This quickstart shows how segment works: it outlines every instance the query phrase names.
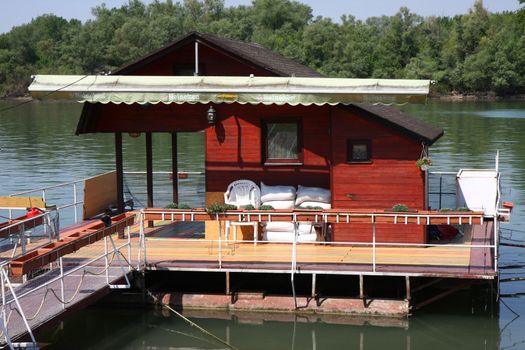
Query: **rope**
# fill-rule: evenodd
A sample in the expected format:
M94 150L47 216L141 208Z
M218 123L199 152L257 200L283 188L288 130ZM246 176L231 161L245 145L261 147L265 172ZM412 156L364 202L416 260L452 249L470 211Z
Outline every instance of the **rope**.
M53 288L46 287L46 291L38 308L34 315L30 317L26 317L27 320L30 321L34 320L39 314L43 307L48 294L50 291L54 295L58 302L65 305L70 304L78 295L86 275L92 275L97 276L102 274L108 270L112 266L110 266L115 258L116 252L113 253L107 267L98 272L94 272L90 271L84 269L79 282L73 294L69 300L62 300L57 294ZM10 317L13 310L18 312L17 313L21 316L20 312L16 309L11 309L11 313L7 319L8 324ZM64 276L65 279L68 276ZM121 253L120 251L117 253Z
M154 301L161 305L165 307L181 318L193 327L197 328L200 331L214 339L224 345L228 348L234 350L239 350L239 349L211 333L207 331L203 328L199 326L172 308L168 305L160 301L159 300L151 291L147 290L148 295L154 299Z
M167 332L181 335L197 340L201 341L208 344L215 345L216 345L215 342L213 342L207 339L200 337L184 332L174 330L167 328L149 324L148 326L152 328L155 328L163 330Z

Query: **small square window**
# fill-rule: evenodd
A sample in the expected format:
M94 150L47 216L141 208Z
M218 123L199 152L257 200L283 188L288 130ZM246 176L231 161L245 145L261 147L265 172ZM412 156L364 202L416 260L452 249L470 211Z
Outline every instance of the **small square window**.
M263 134L263 158L265 163L296 163L301 161L302 152L302 148L300 136L300 123L296 122L263 122L262 128Z
M371 144L370 140L347 140L347 162L371 162Z

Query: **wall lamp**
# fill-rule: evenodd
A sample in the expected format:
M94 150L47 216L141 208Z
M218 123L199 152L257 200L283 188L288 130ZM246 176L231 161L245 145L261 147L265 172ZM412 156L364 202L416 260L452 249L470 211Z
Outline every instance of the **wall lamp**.
M136 138L140 137L141 133L139 132L130 132L128 133L130 137L135 138Z
M207 112L207 120L209 125L214 125L216 122L216 113L215 109L211 106L210 106Z

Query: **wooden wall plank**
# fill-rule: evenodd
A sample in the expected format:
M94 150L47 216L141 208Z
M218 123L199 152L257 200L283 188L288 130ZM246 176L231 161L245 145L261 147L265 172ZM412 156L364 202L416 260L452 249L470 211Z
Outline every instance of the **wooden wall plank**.
M108 207L117 205L117 177L116 170L87 179L84 183L84 194L83 215L83 219L85 220L99 214L104 212Z
M220 119L215 127L206 129L206 179L207 191L224 191L229 183L242 178L249 179L259 184L262 181L268 184L275 185L279 184L316 186L330 188L330 175L329 160L330 152L328 106L274 106L229 105L227 109L216 112ZM302 124L303 136L303 164L299 166L293 165L264 165L262 157L262 146L261 120L281 120L290 118L299 120Z

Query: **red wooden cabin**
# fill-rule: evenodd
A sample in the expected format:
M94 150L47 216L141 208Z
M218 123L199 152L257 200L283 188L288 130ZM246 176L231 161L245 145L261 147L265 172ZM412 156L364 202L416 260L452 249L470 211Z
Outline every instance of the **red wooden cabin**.
M349 105L298 106L270 104L213 104L217 118L215 125L209 125L206 118L209 104L157 104L153 105L99 104L85 103L76 133L109 132L116 134L117 170L119 177L120 207L122 207L122 133L146 132L148 152L148 206L153 206L151 171L151 133L164 132L172 133L175 142L177 132L205 131L205 158L206 190L208 198L220 198L229 183L239 179L247 179L272 185L302 185L329 188L332 194L332 208L388 209L400 202L415 210L426 209L425 174L415 164L421 153L441 136L444 132L389 106L361 103ZM256 44L244 43L207 34L191 33L181 39L114 72L119 75L184 75L229 76L276 76L321 77L319 73ZM403 242L426 243L426 227L422 225L385 225L377 224L377 242ZM372 230L370 224L333 224L333 241L371 241ZM294 145L285 159L276 158L268 148L268 144L276 141L268 137L269 128L288 132L290 145ZM176 141L172 149L176 160Z

